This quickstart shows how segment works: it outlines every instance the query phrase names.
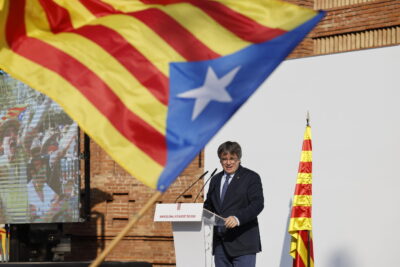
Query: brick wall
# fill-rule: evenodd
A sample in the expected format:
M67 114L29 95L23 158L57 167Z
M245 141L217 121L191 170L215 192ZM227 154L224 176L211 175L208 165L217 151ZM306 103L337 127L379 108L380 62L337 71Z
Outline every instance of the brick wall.
M298 58L333 53L396 45L400 44L400 0L321 0L309 1L289 0L286 1L307 7L313 6L317 9L323 8L326 12L326 16L320 23L291 54L288 58Z
M131 216L137 213L156 191L149 188L128 174L117 164L97 145L91 141L90 146L91 157L90 176L90 186L91 212L87 221L81 223L69 224L64 224L64 234L71 236L72 252L66 256L66 261L80 261L93 260L123 228L129 221ZM175 265L175 257L170 223L153 223L154 206L136 223L136 225L105 260L112 261L144 261L163 266ZM160 203L173 203L178 195L191 185L195 179L203 173L203 155L199 154L159 200ZM200 190L203 183L199 182L179 199L179 202L192 202ZM197 201L202 203L202 194ZM84 182L82 177L82 188Z
M339 6L327 9L327 15L314 31L309 35L313 40L313 49L314 54L325 54L388 46L400 44L400 1L396 0L376 0L356 4Z
M288 1L305 7L326 8L327 14L323 20L294 51L289 57L294 58L307 57L322 54L341 52L400 44L400 0L294 0ZM131 215L136 213L150 197L155 192L136 180L119 167L108 155L95 144L91 142L91 209L90 220L82 223L72 224L65 224L64 233L71 235L72 245L72 253L65 260L93 260L98 254L128 222ZM145 261L150 262L157 266L175 266L175 260L171 227L169 223L153 223L152 218L154 211L154 207L143 217L107 258L107 260L136 261ZM159 202L167 203L174 202L177 195L190 185L203 171L203 156L199 154L162 197ZM181 202L191 202L201 188L201 182L186 194L186 198L181 198Z

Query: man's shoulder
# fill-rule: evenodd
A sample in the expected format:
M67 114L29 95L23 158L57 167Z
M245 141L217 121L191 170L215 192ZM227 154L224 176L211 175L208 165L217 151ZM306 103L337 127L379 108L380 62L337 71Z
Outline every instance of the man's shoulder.
M240 176L241 175L247 175L255 177L260 177L258 173L248 168L241 166L239 169Z
M219 172L212 177L211 182L215 182L216 181L223 176L224 172L225 171L220 171L222 172Z

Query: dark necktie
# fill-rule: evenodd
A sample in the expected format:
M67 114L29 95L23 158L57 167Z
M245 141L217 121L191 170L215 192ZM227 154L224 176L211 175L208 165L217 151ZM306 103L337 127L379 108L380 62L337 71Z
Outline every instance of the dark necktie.
M229 184L230 176L232 176L227 174L225 178L225 182L224 182L220 197L221 205L222 205L224 198ZM217 226L217 232L219 236L222 236L223 234L226 230L225 226Z
M224 183L223 186L220 198L221 200L221 204L223 201L229 184L230 176L230 175L226 175L226 178Z

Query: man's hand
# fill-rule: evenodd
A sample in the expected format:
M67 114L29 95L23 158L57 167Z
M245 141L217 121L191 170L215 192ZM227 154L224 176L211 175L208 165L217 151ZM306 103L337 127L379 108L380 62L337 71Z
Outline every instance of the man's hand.
M235 217L233 216L229 216L229 217L224 219L225 221L225 227L228 228L233 228L239 225L238 224L238 223Z

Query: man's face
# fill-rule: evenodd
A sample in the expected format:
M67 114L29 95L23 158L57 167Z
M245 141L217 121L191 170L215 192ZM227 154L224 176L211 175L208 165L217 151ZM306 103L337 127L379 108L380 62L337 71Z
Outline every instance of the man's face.
M221 155L220 156L220 161L221 165L226 173L228 174L232 174L235 173L238 168L240 164L240 160L236 154L226 153Z

